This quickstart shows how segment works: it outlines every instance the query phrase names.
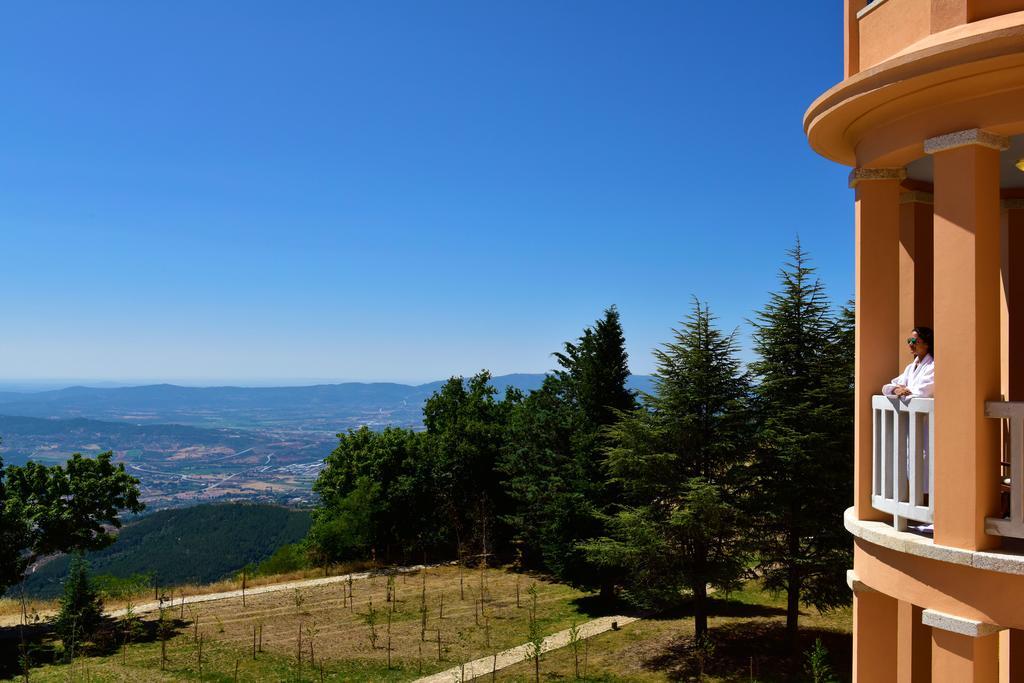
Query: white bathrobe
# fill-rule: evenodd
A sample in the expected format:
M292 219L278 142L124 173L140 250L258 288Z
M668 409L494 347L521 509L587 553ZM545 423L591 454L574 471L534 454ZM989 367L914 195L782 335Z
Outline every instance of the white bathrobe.
M899 399L905 403L912 398L932 398L934 394L934 361L931 354L926 354L924 358L919 361L915 358L906 368L902 374L883 386L882 391L884 395L893 396L897 386L906 386L912 393ZM929 493L929 460L930 450L928 440L928 432L926 428L923 435L924 442L922 446L924 451L923 474L923 493Z
M911 390L911 394L905 398L932 398L934 394L934 361L931 354L926 354L924 358L919 361L916 359L909 364L901 375L893 379L892 382L883 386L882 394L892 396L897 386L904 386Z

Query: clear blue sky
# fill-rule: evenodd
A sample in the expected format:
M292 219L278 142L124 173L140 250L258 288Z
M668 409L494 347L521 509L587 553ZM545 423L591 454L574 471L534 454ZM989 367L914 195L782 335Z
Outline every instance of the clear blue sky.
M695 295L708 300L725 328L742 325L776 285L776 271L798 233L837 302L850 297L853 286L852 203L844 169L815 156L802 136L801 115L812 100L842 77L841 2L490 2L121 2L11 3L0 10L0 379L53 378L244 383L309 379L426 381L487 367L497 374L543 371L553 366L550 354L613 303L620 308L635 372L651 372L650 349L667 339Z

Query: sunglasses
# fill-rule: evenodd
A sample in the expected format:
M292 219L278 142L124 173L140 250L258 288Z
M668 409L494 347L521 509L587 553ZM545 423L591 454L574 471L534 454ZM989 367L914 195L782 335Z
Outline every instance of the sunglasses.
M913 345L917 343L919 341L919 337L910 337L906 339L906 343L909 345Z

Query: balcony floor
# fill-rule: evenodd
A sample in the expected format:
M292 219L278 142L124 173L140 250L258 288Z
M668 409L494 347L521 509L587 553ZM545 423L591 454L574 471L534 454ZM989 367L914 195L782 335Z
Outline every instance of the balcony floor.
M930 533L925 533L921 528L898 531L890 523L878 521L865 521L856 519L852 506L844 513L844 526L852 535L869 543L893 550L929 559L1007 574L1024 575L1024 540L1004 538L1002 548L997 551L974 551L935 544Z

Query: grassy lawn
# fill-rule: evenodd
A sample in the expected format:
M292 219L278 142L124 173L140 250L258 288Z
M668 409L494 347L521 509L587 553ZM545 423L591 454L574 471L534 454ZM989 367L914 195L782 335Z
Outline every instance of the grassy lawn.
M704 678L698 679L699 663L694 649L692 617L683 613L645 619L594 637L579 647L580 674L588 681L603 682L638 681L679 681L788 683L810 679L804 668L806 651L820 637L827 650L836 681L850 680L852 612L849 608L822 615L813 610L801 612L800 659L795 668L785 648L785 595L774 596L761 590L756 582L749 582L744 590L715 601L714 617L709 620L714 648L704 668ZM576 658L569 647L543 655L541 662L541 681L575 680ZM505 683L534 681L533 663L524 663L500 671L496 679Z

